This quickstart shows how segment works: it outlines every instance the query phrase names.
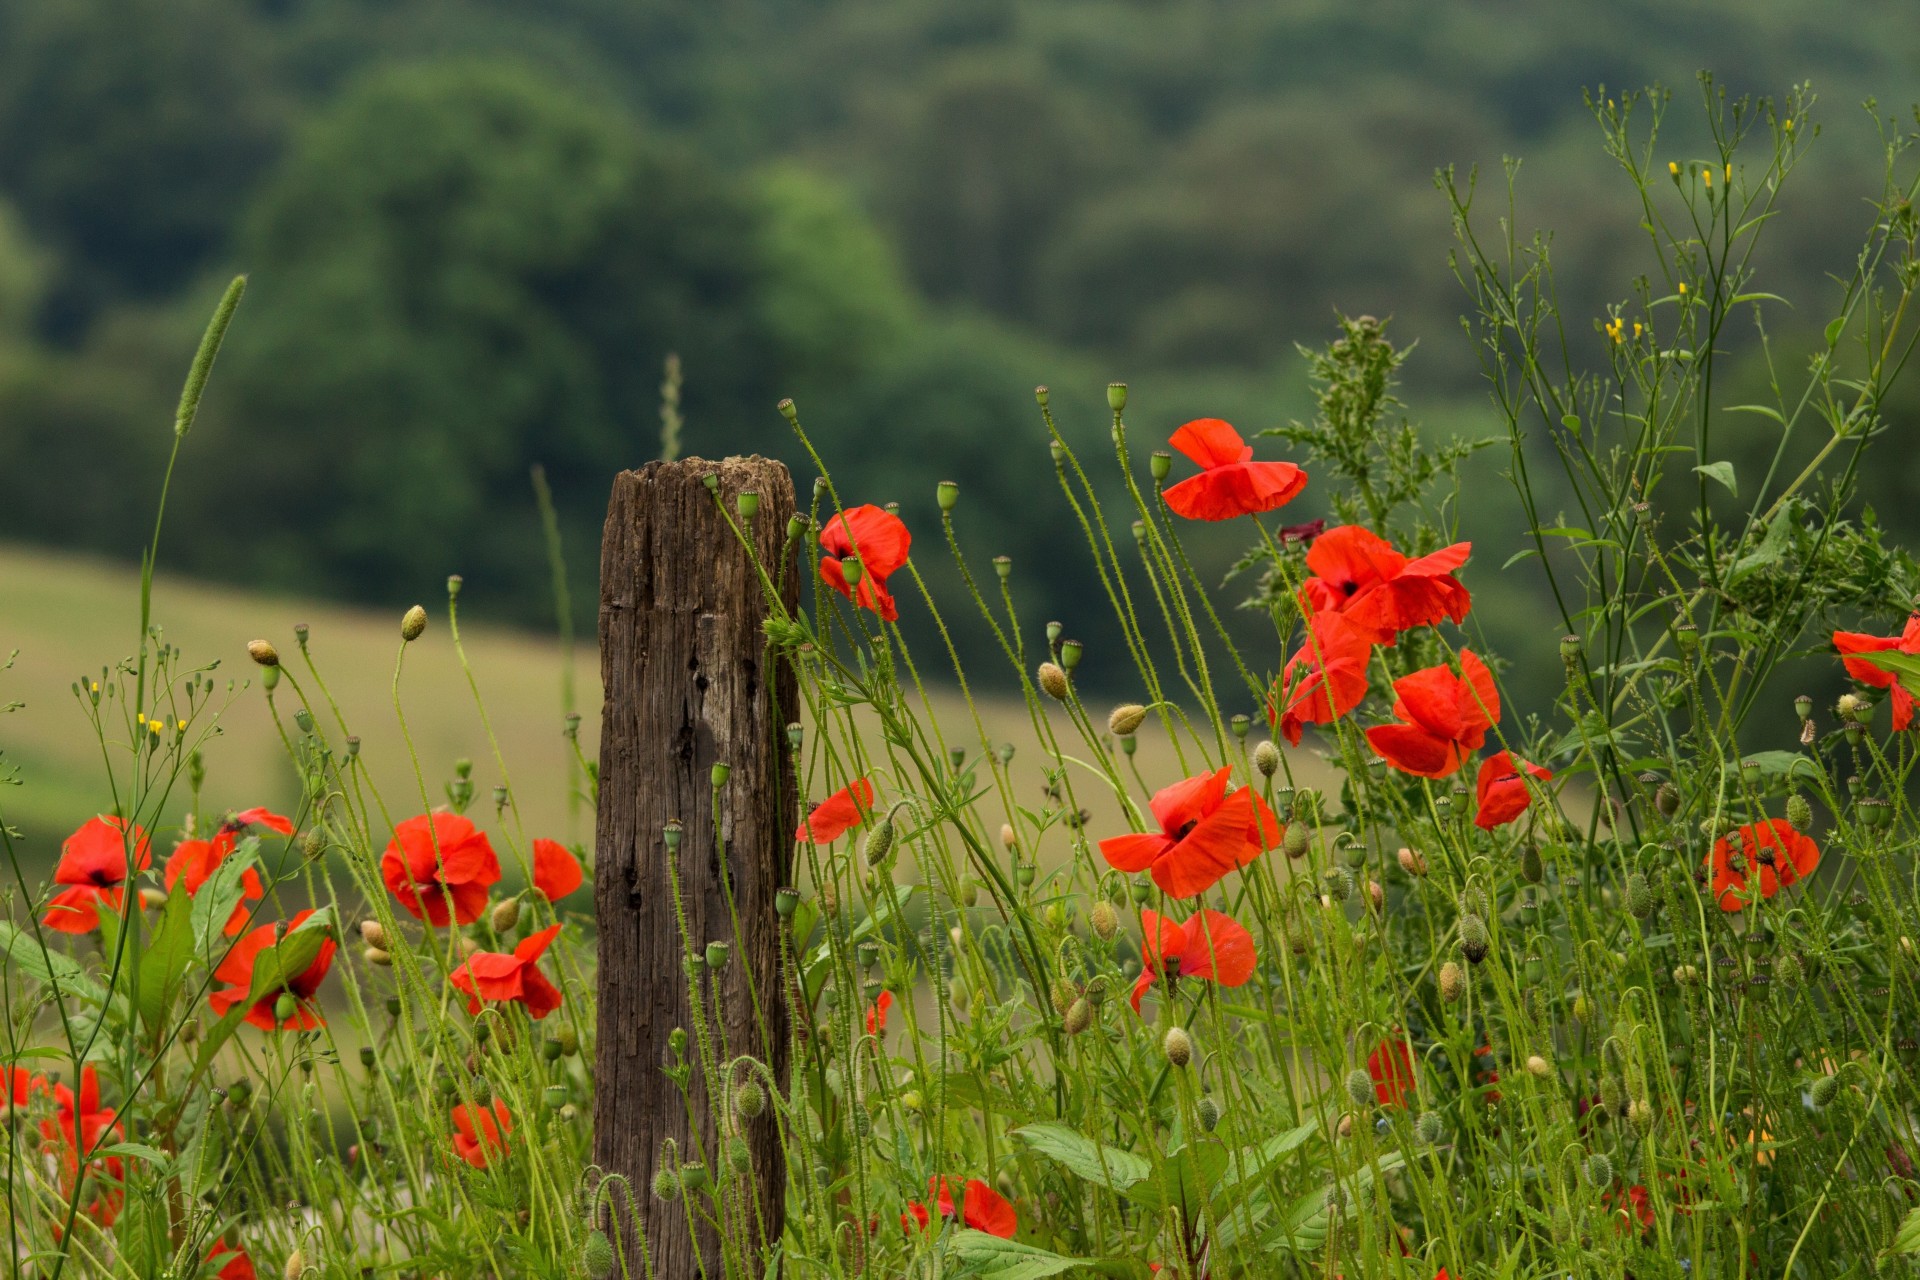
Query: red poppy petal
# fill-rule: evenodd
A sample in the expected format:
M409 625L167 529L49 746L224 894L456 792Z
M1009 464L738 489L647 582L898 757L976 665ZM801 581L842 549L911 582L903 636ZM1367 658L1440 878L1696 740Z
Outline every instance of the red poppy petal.
M1237 987L1250 980L1257 963L1255 944L1250 933L1237 922L1220 912L1205 910L1186 922L1187 941L1180 958L1181 976L1209 978L1222 986Z
M1256 859L1264 849L1249 837L1254 825L1253 792L1245 787L1228 798L1210 814L1198 822L1184 838L1174 843L1154 864L1151 873L1156 884L1169 895L1182 899L1199 895L1226 875Z
M1173 847L1173 842L1163 835L1151 833L1125 835L1103 839L1099 844L1100 851L1113 869L1126 873L1133 873L1145 870L1167 850Z
M1017 1216L1011 1204L986 1183L978 1179L970 1179L965 1186L963 1205L963 1220L967 1226L1003 1238L1011 1238L1017 1230Z
M832 517L823 528L820 537L821 546L836 556L857 555L866 573L883 580L905 564L910 551L911 535L904 522L894 515L877 506L868 504L849 509Z
M1442 739L1457 739L1465 732L1462 709L1465 682L1443 664L1416 671L1395 681L1393 685L1397 698L1393 714Z
M261 825L280 834L291 835L294 829L292 821L283 815L276 814L263 807L254 807L235 814L222 825L229 828L241 828L252 825Z
M860 825L871 810L874 802L874 787L869 779L861 778L834 794L813 809L810 815L795 831L795 840L818 844L831 842L853 827Z
M533 884L551 902L556 902L579 889L584 882L584 874L580 864L571 851L557 841L546 839L535 839L533 843Z
M1221 419L1206 418L1188 422L1174 432L1169 441L1170 446L1201 467L1210 469L1241 462L1251 458L1252 450L1232 426Z
M1866 660L1848 656L1897 649L1900 644L1900 639L1889 637L1878 637L1836 630L1832 635L1832 644L1843 657L1843 666L1853 679L1871 687L1883 688L1895 685L1896 677L1890 672L1876 666Z
M1198 821L1219 806L1226 794L1232 771L1229 765L1209 774L1197 775L1162 789L1151 798L1150 808L1164 832L1171 834L1190 823Z
M1352 584L1357 588L1364 588L1397 576L1407 560L1383 538L1363 526L1343 525L1325 531L1313 542L1305 557L1306 567L1318 578L1327 580L1329 584Z
M559 1008L563 1002L563 993L547 977L536 968L529 966L525 975L524 990L521 1000L532 1020L541 1020Z
M1460 768L1466 757L1460 746L1453 741L1435 736L1414 725L1394 724L1369 728L1365 733L1372 748L1397 770L1417 776L1436 778L1449 776Z

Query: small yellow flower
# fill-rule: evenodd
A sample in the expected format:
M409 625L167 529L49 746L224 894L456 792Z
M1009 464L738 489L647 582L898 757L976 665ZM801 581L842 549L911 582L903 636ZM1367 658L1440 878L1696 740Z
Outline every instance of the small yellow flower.
M1637 340L1641 337L1643 330L1643 326L1641 322L1635 322L1633 326L1633 337Z
M1669 161L1669 171L1671 176L1677 179L1680 175L1680 167L1677 161Z
M1731 165L1729 161L1724 168L1724 180L1730 184L1731 180Z
M1678 293L1684 295L1688 293L1688 285L1683 281L1678 283Z
M98 681L91 681L91 692L96 694L100 692L101 687Z
M1703 169L1703 178L1706 185L1710 190L1713 180L1711 169Z
M143 726L147 723L147 718L144 713L137 713L137 724Z
M1783 123L1783 130L1790 133L1794 127L1794 121L1790 118Z

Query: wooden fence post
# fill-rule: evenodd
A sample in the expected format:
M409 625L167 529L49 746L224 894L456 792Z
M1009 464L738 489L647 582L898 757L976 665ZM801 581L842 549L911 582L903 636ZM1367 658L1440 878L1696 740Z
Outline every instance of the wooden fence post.
M785 726L799 717L792 674L770 659L761 625L768 614L761 580L727 521L743 491L758 494L760 508L748 527L761 564L783 579L787 607L797 604L800 566L786 535L795 500L790 474L782 463L753 457L653 463L615 478L603 535L599 631L604 692L596 835L599 950L594 1157L604 1171L628 1178L658 1280L720 1280L723 1244L706 1224L690 1235L687 1204L660 1200L648 1193L665 1141L673 1141L683 1162L704 1161L711 1184L731 1198L730 1248L756 1259L783 1229L785 1174L773 1122L767 1115L739 1127L751 1150L751 1174L730 1177L715 1101L726 1087L702 1070L690 991L701 991L717 1069L725 1071L725 1055L753 1054L785 1082L788 1021L780 980L775 892L787 882L797 810L783 744ZM688 980L685 947L703 955L708 942L727 942L732 954L720 973ZM672 894L664 829L671 819L683 825L677 861L687 933L683 939ZM663 1068L676 1062L669 1042L676 1028L684 1029L694 1127L678 1088ZM712 768L731 769L716 795L725 866L716 843ZM645 1275L630 1226L623 1226L630 1276Z

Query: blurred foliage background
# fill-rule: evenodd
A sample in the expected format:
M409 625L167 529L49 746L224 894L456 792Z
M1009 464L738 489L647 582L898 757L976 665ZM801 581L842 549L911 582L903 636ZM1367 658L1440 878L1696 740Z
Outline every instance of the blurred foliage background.
M1435 168L1480 166L1483 195L1504 199L1501 158L1521 154L1519 222L1553 229L1563 310L1593 316L1651 270L1634 193L1602 153L1582 90L1674 86L1672 154L1702 153L1694 74L1707 67L1735 94L1813 83L1827 130L1789 194L1758 285L1804 304L1771 314L1779 363L1795 374L1796 315L1816 327L1871 217L1883 147L1868 96L1901 128L1920 89L1920 23L1873 0L1747 0L1336 4L1322 0L736 0L0 0L0 537L133 558L147 534L178 381L213 297L234 270L253 276L168 515L166 565L210 580L382 605L434 598L449 570L466 575L466 607L501 620L551 626L553 607L529 467L544 466L560 509L580 625L591 627L600 518L611 474L657 454L663 360L682 359L687 453L803 455L772 406L791 394L851 500L899 500L925 551L938 550L934 482L962 481L960 526L977 565L1009 552L1026 622L1057 616L1096 642L1102 608L1055 481L1030 388L1048 382L1067 428L1102 449L1105 382L1128 380L1141 441L1205 413L1252 431L1312 412L1299 344L1326 341L1339 311L1390 316L1397 340L1417 343L1403 395L1426 431L1492 434ZM1472 575L1482 627L1552 682L1557 629L1537 609L1537 569L1497 570L1521 532L1512 505L1463 492L1453 511L1481 551ZM1920 485L1920 454L1883 455L1871 493L1884 502ZM1199 554L1224 572L1240 536L1202 536ZM1472 484L1501 487L1498 449L1479 454ZM1899 535L1920 535L1914 503L1885 512ZM955 582L950 565L921 556L937 587Z

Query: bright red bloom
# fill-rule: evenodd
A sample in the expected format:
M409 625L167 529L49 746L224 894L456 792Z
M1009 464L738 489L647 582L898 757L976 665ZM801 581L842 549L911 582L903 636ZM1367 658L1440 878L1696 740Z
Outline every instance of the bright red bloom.
M313 998L329 970L337 945L330 936L322 941L314 959L302 972L280 986L265 992L249 1009L244 1021L260 1029L310 1031L326 1024L314 1010ZM227 985L208 998L212 1011L222 1016L249 999L254 981L254 969L262 954L275 947L282 937L281 925L265 924L251 930L232 946L213 974L216 980ZM281 1021L276 1007L282 994L292 995L296 1003L291 1015ZM304 909L287 922L286 933L296 929L315 913Z
M501 880L501 867L486 835L463 817L449 813L436 813L407 819L398 824L381 860L383 879L399 903L414 917L437 927L475 922L486 908L489 887Z
M1166 489L1162 495L1174 514L1190 519L1216 521L1274 510L1298 496L1308 482L1307 474L1290 462L1253 462L1253 452L1233 427L1221 419L1195 419L1176 430L1168 443L1202 468L1201 472Z
M1779 889L1811 874L1818 865L1820 850L1811 838L1795 830L1785 818L1775 818L1742 826L1714 843L1708 862L1712 877L1712 891L1722 912L1741 912L1750 896L1749 881L1757 865L1761 897L1771 899Z
M868 1035L877 1036L884 1034L888 1014L893 1002L892 991L883 989L869 1007L865 1016L865 1027Z
M1268 706L1269 720L1291 745L1299 745L1304 724L1327 724L1353 710L1366 696L1369 685L1367 671L1372 655L1372 644L1366 634L1338 613L1319 613L1308 620L1306 641L1288 662Z
M1541 783L1551 780L1553 773L1544 767L1517 760L1506 749L1482 760L1476 783L1478 809L1475 818L1476 825L1487 830L1509 823L1521 816L1527 809L1531 796L1522 771Z
M57 1115L41 1122L42 1136L55 1146L60 1164L63 1195L72 1196L80 1178L80 1157L125 1136L114 1109L100 1106L98 1077L90 1063L82 1068L80 1091L77 1095L63 1083L52 1088ZM109 1227L117 1217L124 1199L124 1166L118 1155L88 1161L86 1178L105 1184L83 1210L103 1227Z
M579 862L572 852L559 842L548 839L534 839L533 844L533 885L551 902L556 902L580 888L584 882L584 873Z
M1226 766L1215 772L1190 778L1157 792L1149 805L1162 830L1158 833L1136 833L1101 840L1100 851L1113 868L1127 873L1149 870L1154 881L1168 895L1183 899L1199 895L1230 872L1246 865L1280 842L1280 828L1271 809L1250 786L1228 793L1232 768Z
M511 1114L505 1102L497 1097L490 1106L459 1104L452 1108L451 1119L455 1130L452 1141L456 1154L475 1169L485 1168L493 1154L505 1151L513 1126Z
M210 840L186 840L181 842L166 862L165 883L169 891L182 881L189 895L196 894L217 867L237 847L239 833L249 826L257 823L283 835L290 835L294 829L291 820L262 808L253 808L233 815L223 822ZM234 937L244 928L252 913L245 903L260 900L264 895L264 885L256 869L248 868L242 875L242 895L224 929L225 936Z
M1489 669L1473 652L1460 651L1461 676L1442 665L1419 670L1396 681L1393 713L1402 723L1377 726L1366 731L1370 745L1394 767L1415 776L1438 778L1453 775L1478 749L1500 714L1499 696Z
M555 924L521 941L512 954L481 951L473 954L449 975L448 983L469 996L468 1010L470 1015L479 1013L483 1001L516 1001L522 1003L531 1018L539 1021L562 1005L562 992L537 968L537 961L560 931L561 925Z
M1834 647L1843 657L1843 665L1853 679L1868 686L1891 689L1892 727L1895 731L1907 729L1913 720L1914 698L1894 674L1873 664L1870 659L1852 656L1890 650L1905 654L1920 654L1920 610L1911 615L1899 637L1877 637L1858 633L1835 631L1832 636Z
M937 1175L930 1179L928 1197L934 1202L939 1216L950 1219L958 1216L965 1226L1003 1238L1011 1238L1017 1230L1017 1216L1011 1204L981 1179L970 1179L965 1183L960 1212L956 1216L951 1179ZM916 1224L923 1229L929 1224L930 1216L926 1205L917 1201L909 1203L908 1214L902 1214L902 1226L910 1230Z
M205 1262L210 1265L220 1263L216 1272L217 1280L257 1280L256 1271L248 1255L237 1246L232 1246L223 1241L215 1240L205 1256ZM224 1256L225 1262L219 1262Z
M1634 1231L1635 1219L1638 1219L1638 1233L1642 1233L1653 1226L1656 1216L1650 1202L1650 1193L1643 1184L1635 1184L1625 1189L1623 1195L1611 1188L1602 1194L1603 1202L1614 1207L1619 1220L1619 1228L1624 1232Z
M1392 645L1400 632L1450 619L1458 624L1471 607L1467 589L1452 574L1466 562L1472 546L1464 541L1411 561L1378 535L1358 524L1332 528L1314 540L1304 559L1313 574L1301 587L1300 602L1304 612L1340 611L1377 642Z
M49 1087L46 1077L22 1067L17 1066L0 1071L0 1127L4 1127L7 1116L12 1112L26 1108L35 1092L47 1091Z
M875 794L872 782L866 778L860 778L816 806L795 831L794 840L816 844L828 843L838 838L848 830L865 822L873 807Z
M830 587L859 606L873 610L885 620L894 621L898 616L896 603L885 581L908 561L911 534L900 518L874 505L862 505L837 514L827 522L818 539L828 553L820 563L821 577ZM849 588L842 560L850 555L858 558L862 570L857 588Z
M1374 1082L1377 1101L1384 1106L1404 1106L1408 1097L1415 1093L1416 1083L1413 1060L1409 1045L1403 1037L1381 1042L1367 1058L1367 1071Z
M1223 913L1206 909L1180 924L1143 908L1142 971L1131 990L1130 1003L1136 1014L1146 990L1161 977L1206 979L1227 987L1237 987L1249 981L1258 962L1253 938L1245 928Z
M77 934L90 932L98 927L101 907L115 914L121 909L125 884L130 877L127 846L129 826L118 816L90 818L64 841L54 877L55 884L69 886L53 896L43 922L50 929ZM133 853L133 873L148 869L152 857L145 832L135 824L130 830Z

